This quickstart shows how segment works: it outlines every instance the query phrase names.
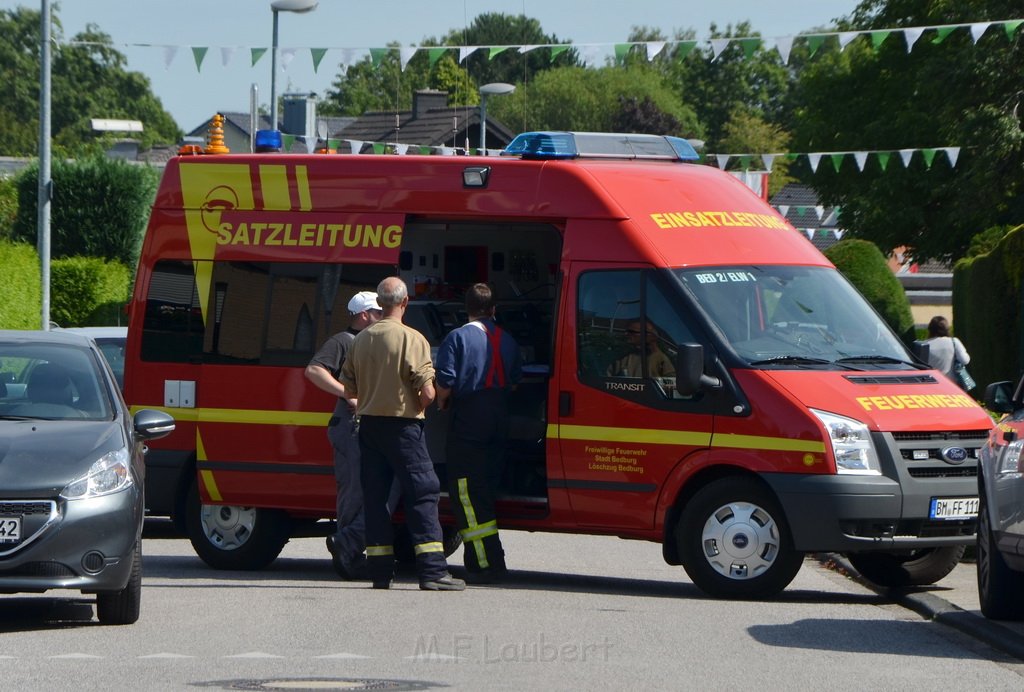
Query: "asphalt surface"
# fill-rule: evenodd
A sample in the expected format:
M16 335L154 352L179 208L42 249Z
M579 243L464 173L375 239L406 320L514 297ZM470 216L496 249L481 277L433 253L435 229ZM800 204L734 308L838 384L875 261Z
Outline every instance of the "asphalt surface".
M919 613L922 617L950 626L995 648L1024 661L1024 622L1001 621L987 618L981 613L977 589L976 566L974 560L961 562L949 575L932 586L903 590L885 589L864 581L842 556L834 554L818 554L818 559L826 566L857 580L869 588L892 599L895 603Z

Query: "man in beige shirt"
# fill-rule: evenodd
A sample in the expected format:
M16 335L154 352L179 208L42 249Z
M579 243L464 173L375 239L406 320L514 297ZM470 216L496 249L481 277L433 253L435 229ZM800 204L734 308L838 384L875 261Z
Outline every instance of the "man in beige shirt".
M409 301L406 284L398 277L388 277L378 285L377 295L384 317L356 335L342 367L340 380L349 396L357 400L366 529L367 564L374 588L388 589L394 574L393 531L387 501L393 480L397 478L401 488L407 524L413 542L420 588L424 590L464 590L465 583L449 574L443 550L443 537L438 515L440 485L426 447L424 433L424 410L435 400L434 374L429 345L423 335L401 322Z

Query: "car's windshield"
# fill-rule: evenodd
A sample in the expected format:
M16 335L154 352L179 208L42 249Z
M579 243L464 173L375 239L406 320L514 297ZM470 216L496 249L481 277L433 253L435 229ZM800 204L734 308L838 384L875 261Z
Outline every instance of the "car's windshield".
M99 368L99 361L91 349L68 344L0 341L0 420L37 419L61 420L72 419L104 420L111 418L113 410L110 393Z
M862 297L836 270L824 267L788 266L737 266L677 270L677 274L712 321L724 335L740 357L756 367L795 368L822 367L906 369L913 366L910 355L899 340Z

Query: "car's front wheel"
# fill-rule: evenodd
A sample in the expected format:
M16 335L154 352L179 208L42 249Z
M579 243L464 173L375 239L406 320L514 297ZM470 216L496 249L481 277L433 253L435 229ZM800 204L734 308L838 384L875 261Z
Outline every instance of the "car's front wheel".
M284 511L270 509L227 505L208 505L201 502L197 484L193 481L186 503L186 528L191 543L198 556L209 566L221 570L256 570L264 568L274 561L290 538L290 519Z
M981 612L988 618L1003 620L1024 620L1024 573L1013 570L1007 565L995 542L984 492L981 492L978 514L979 520L977 538L977 558L976 562L979 599Z
M142 557L141 540L137 540L135 548L132 554L132 566L129 579L124 589L113 592L98 592L96 596L96 611L98 620L104 625L122 625L133 624L138 620L140 613L142 578Z

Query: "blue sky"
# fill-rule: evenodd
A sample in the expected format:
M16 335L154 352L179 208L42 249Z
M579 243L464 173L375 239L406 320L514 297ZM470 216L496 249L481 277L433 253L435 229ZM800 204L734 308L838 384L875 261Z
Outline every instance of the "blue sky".
M707 38L711 22L720 28L746 20L765 37L787 36L830 25L834 18L849 14L858 4L853 0L719 0L715 2L684 0L378 0L366 3L349 0L320 0L319 8L308 14L280 13L279 47L298 49L291 63L278 73L277 92L314 92L324 96L337 72L342 48L382 47L392 40L415 46L425 37L440 37L453 28L465 26L481 13L525 14L539 20L545 32L578 43L609 44L624 41L633 25L657 27L670 37L677 29L695 29L698 39ZM62 0L57 13L68 39L91 22L112 37L115 45L128 59L128 68L148 75L155 93L183 130L189 131L218 111L248 111L250 84L258 84L260 103L269 103L271 65L269 52L252 67L249 48L270 47L272 30L271 0ZM41 3L22 0L0 0L0 9L9 10L21 5L38 9ZM309 48L331 48L315 73ZM198 73L191 46L210 48ZM169 67L165 65L167 44L179 47ZM226 67L223 62L222 47L237 47ZM157 47L133 46L143 42Z

